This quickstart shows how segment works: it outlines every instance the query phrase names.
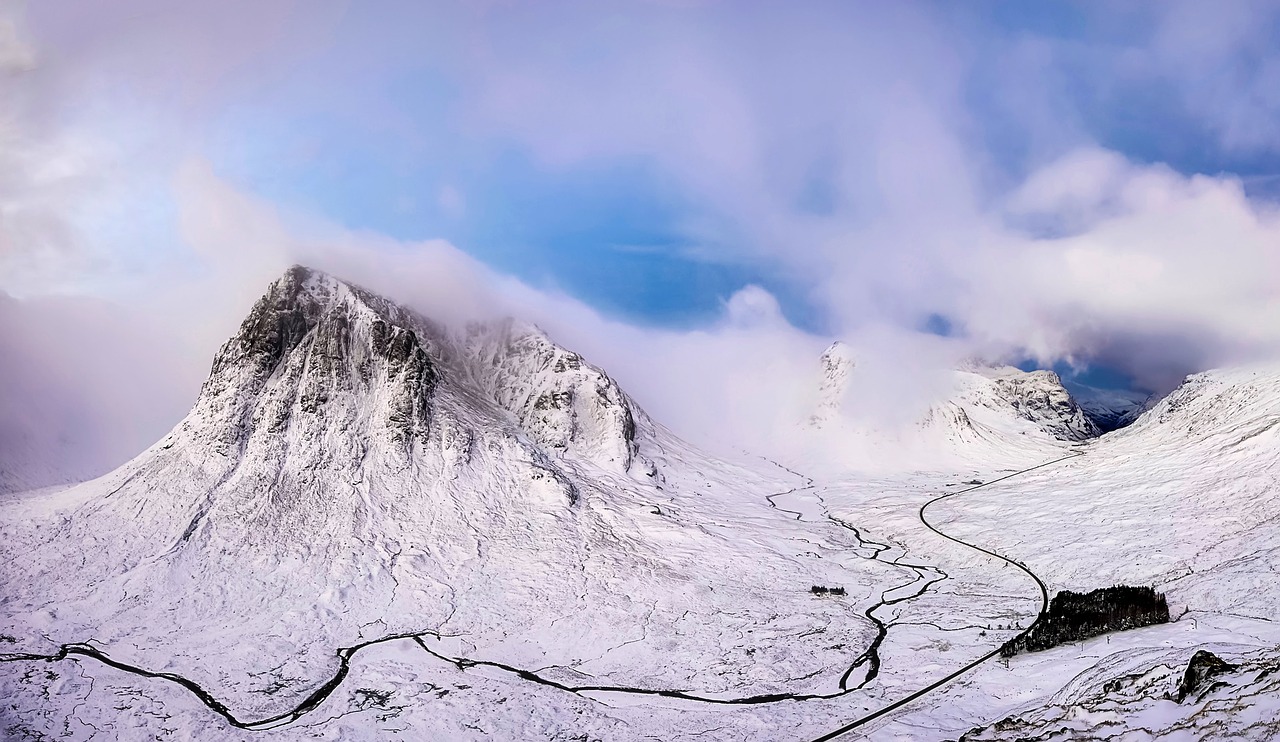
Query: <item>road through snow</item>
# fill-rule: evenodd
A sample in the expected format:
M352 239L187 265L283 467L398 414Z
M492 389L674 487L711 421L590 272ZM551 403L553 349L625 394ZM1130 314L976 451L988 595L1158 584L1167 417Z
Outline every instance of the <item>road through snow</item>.
M1035 582L1041 593L1041 609L1033 622L1021 631L1015 639L1027 635L1039 624L1049 607L1049 597L1046 585L1031 569L1016 560L946 534L928 521L926 514L928 508L938 502L1001 482L1020 475L1084 455L1083 451L1077 450L1066 456L961 490L941 495L927 501L918 510L918 518L929 530L950 541L978 551L1012 565L1027 575ZM890 713L949 683L998 655L1002 647L997 647L990 652L976 659L937 681L869 714L863 716L811 741L820 742L835 739Z
M463 669L480 666L502 670L524 680L580 695L603 694L627 694L665 697L712 704L748 705L838 698L863 688L875 678L880 670L879 649L890 627L874 614L880 609L918 597L948 576L936 566L901 562L906 550L865 539L857 527L829 514L818 497L823 517L854 534L860 545L872 549L868 558L912 570L916 575L908 582L883 590L879 601L864 611L864 615L878 627L877 636L844 673L837 692L800 694L778 693L731 698L706 696L679 689L650 689L620 686L570 686L503 663L448 656L431 649L426 638L442 639L436 631L387 635L335 651L340 663L337 671L295 707L260 720L242 720L205 688L179 674L153 671L119 661L86 642L63 644L57 654L0 653L0 662L55 662L88 658L139 677L162 680L179 685L192 693L198 700L236 728L252 731L268 730L292 723L315 709L339 687L347 676L351 659L365 647L401 640L414 642L432 656ZM926 514L930 505L1083 455L1081 450L1070 454L975 486L931 498L918 509L918 519L930 530L942 537L1017 567L1035 582L1041 594L1041 615L1047 610L1049 598L1045 583L1021 562L946 534L928 521ZM999 646L937 681L812 741L821 742L839 737L924 696L999 654ZM803 519L803 513L778 506L774 499L815 488L812 479L805 486L768 496L769 505ZM868 669L860 683L849 685L852 674L864 665ZM1020 635L1030 632L1040 620L1039 615ZM888 560L884 554L898 550L902 551ZM905 595L900 591L915 587Z

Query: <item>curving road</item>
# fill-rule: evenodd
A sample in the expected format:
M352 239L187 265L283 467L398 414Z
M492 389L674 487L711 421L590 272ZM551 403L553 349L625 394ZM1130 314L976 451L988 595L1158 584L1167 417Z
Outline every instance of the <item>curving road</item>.
M335 651L340 665L332 677L317 688L293 709L260 720L244 720L237 717L220 701L194 681L174 673L151 671L113 658L89 644L81 642L64 644L56 654L0 653L0 662L60 661L87 657L114 668L143 677L162 680L181 686L234 727L252 731L267 730L293 722L315 709L337 689L348 674L351 657L366 647L398 640L411 640L435 658L449 662L464 670L474 666L484 666L502 670L522 679L575 694L600 693L618 693L667 697L712 704L749 705L837 698L860 689L876 677L880 668L879 647L887 635L888 625L874 615L878 609L918 597L933 585L947 578L946 574L936 567L899 562L904 554L887 561L879 558L891 546L866 540L855 526L827 514L828 519L853 533L861 545L873 549L870 558L914 570L917 576L909 582L882 591L881 600L863 613L878 628L877 637L841 677L838 692L805 694L775 693L733 698L720 698L700 695L683 690L649 689L620 686L569 686L540 676L534 672L496 662L447 657L436 652L424 642L424 637L442 638L436 631L387 635ZM938 502L979 489L1082 455L1079 450L1069 455L962 490L937 496L920 506L917 517L930 530L944 538L1012 565L1032 579L1040 590L1042 602L1041 615L1048 609L1049 598L1046 585L1030 569L1016 560L946 534L930 523L926 515L928 508ZM939 688L999 654L998 647L941 679L885 707L850 722L812 741L823 742L843 735L910 703ZM867 670L861 682L851 687L848 682L853 672L865 665ZM918 583L920 588L910 594L889 599L885 596ZM780 510L772 498L813 487L811 480L807 486L768 496L769 505ZM1040 622L1039 617L1017 636L1024 636Z
M1084 451L1074 451L1069 455L961 490L940 495L924 503L918 510L918 518L929 530L946 539L1002 561L1013 566L1024 573L1036 583L1041 595L1041 609L1035 620L1015 637L1014 641L1027 635L1039 624L1049 607L1049 598L1047 586L1039 577L1025 565L1014 559L946 534L930 522L925 515L929 507L941 501L998 483L1026 473L1084 455ZM940 688L998 655L1001 648L996 648L935 682L869 714L865 715L810 741L823 742L837 738L888 714Z

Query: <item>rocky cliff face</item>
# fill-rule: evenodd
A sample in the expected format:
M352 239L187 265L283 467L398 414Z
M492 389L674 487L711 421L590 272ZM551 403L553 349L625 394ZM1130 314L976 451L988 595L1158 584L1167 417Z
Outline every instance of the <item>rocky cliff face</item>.
M1015 368L970 364L953 372L951 396L934 400L917 422L916 428L934 432L953 442L992 437L986 429L1007 419L1029 423L1056 440L1077 441L1097 436L1102 432L1072 397L1056 374L1050 371L1024 372ZM818 401L809 423L816 428L830 427L841 420L858 425L860 410L846 408L850 387L857 383L858 366L854 350L842 342L835 342L825 351L819 360ZM975 420L976 413L988 419L986 424ZM902 404L917 403L921 400L902 399Z
M1095 437L1102 432L1076 402L1064 386L1056 373L1046 370L1023 372L1013 369L998 369L988 375L994 382L999 393L1020 417L1036 424L1055 438L1076 441Z
M571 351L559 347L537 328L509 320L487 325L475 325L456 336L422 317L365 290L297 265L269 287L232 338L220 350L195 408L179 431L214 440L221 455L261 455L275 439L292 430L312 443L304 453L314 459L338 453L326 447L344 433L358 433L366 445L387 447L408 458L414 445L428 444L433 426L452 426L448 420L435 420L434 402L442 384L446 395L474 407L475 398L491 403L481 411L507 418L509 432L523 433L550 458L570 457L627 472L638 454L638 423L649 425L647 417L608 375ZM462 439L449 438L446 448Z
M586 362L580 355L555 345L539 328L509 320L490 325L474 325L468 329L463 342L466 354L473 359L478 382L495 403L514 415L522 429L537 443L557 456L574 455L608 468L626 472L638 461L638 426L652 427L645 415L604 371ZM653 467L645 460L638 464L647 471Z
M303 453L310 458L335 453L328 448L333 438L318 431L340 432L362 427L372 440L392 443L403 452L415 440L424 441L430 424L432 395L439 380L438 364L428 354L425 321L369 293L297 265L270 286L245 319L238 333L221 348L192 414L180 429L197 437L208 436L222 455L264 455L290 430L314 442Z

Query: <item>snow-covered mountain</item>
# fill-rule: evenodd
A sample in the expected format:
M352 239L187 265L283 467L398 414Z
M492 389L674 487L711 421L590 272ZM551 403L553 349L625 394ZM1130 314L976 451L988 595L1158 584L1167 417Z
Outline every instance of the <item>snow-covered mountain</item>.
M832 523L804 536L783 527L793 519L765 498L804 484L800 477L758 458L729 462L707 456L654 423L608 375L530 326L507 321L452 330L333 276L296 266L272 284L220 351L190 413L164 438L118 470L59 493L0 503L0 579L5 585L0 634L18 652L55 654L59 645L91 639L116 660L177 673L206 689L241 719L262 719L303 703L347 664L334 650L383 637L413 635L439 652L537 670L555 683L685 690L710 696L839 691L840 678L876 627L851 613L893 568L814 556L856 551L860 541ZM6 697L38 698L53 680L21 675L3 677ZM195 738L225 738L224 721L189 704ZM464 737L467 714L442 717L431 737ZM848 600L815 601L811 584L843 584ZM488 707L505 685L496 682L479 694L460 694ZM786 638L783 644L744 642L750 632ZM144 713L136 737L150 735ZM680 649L658 665L648 659Z
M850 462L857 467L857 459L877 460L876 448L906 453L915 466L936 466L984 456L993 450L1024 449L1032 456L1046 455L1057 444L1087 440L1101 433L1052 371L1026 372L1010 367L970 363L934 379L933 401L913 418L899 418L886 425L883 412L876 414L859 407L869 394L862 389L856 350L842 342L835 342L819 358L817 406L805 426L823 433L828 444L858 452ZM929 396L930 390L915 390L909 397Z
M801 430L824 435L899 468L794 472L755 457L715 459L662 428L604 372L534 327L509 321L451 329L336 277L298 267L274 281L221 351L190 413L161 440L115 472L68 489L0 500L0 729L6 738L242 739L244 726L263 739L815 739L860 718L869 739L1141 738L1145 730L1221 729L1243 739L1274 739L1275 686L1259 674L1277 664L1275 569L1280 560L1280 366L1257 366L1195 375L1125 429L1100 437L1053 374L974 366L938 377L932 404L890 434L858 422L871 398L856 386L877 369L840 345L822 357L818 410ZM999 661L980 662L1034 619L1042 604L1038 579L1048 593L1124 584L1151 585L1167 595L1175 621ZM1206 648L1229 667L1178 697L1187 666ZM946 457L893 459L900 449Z

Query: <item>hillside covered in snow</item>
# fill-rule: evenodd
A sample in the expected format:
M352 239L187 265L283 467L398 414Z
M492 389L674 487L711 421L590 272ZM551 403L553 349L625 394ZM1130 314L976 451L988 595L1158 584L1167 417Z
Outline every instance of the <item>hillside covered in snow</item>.
M858 390L859 354L839 343L818 359L817 408L795 430L813 446L808 456L777 463L745 453L730 460L705 453L654 422L605 371L519 320L449 328L339 278L297 266L271 284L218 354L191 411L172 431L127 464L95 480L0 501L0 726L6 738L155 739L822 739L842 730L876 739L1124 739L1155 731L1198 739L1273 739L1280 697L1261 673L1280 660L1273 578L1280 551L1280 366L1259 366L1197 374L1122 430L1105 434L1054 374L974 365L946 374L927 408L886 429ZM998 649L1033 623L1050 593L1122 584L1149 585L1166 594L1176 620L999 661ZM1189 663L1204 649L1224 664L1207 662L1178 697Z
M921 409L913 398L883 400L881 390L869 388L859 367L857 350L842 342L835 342L819 358L816 409L798 432L804 446L816 452L799 457L814 466L840 466L857 471L953 467L984 455L1030 464L1061 443L1085 441L1103 433L1050 370L1026 372L1010 367L970 363L930 376L916 395L928 402Z

